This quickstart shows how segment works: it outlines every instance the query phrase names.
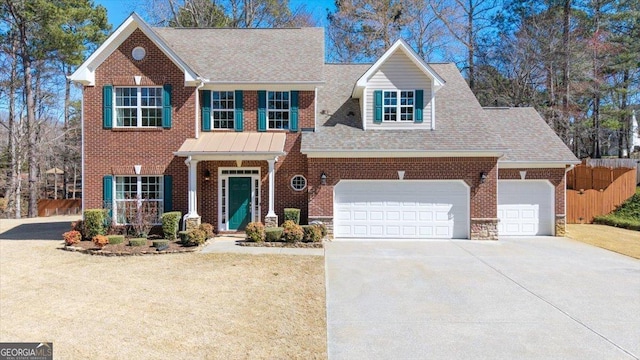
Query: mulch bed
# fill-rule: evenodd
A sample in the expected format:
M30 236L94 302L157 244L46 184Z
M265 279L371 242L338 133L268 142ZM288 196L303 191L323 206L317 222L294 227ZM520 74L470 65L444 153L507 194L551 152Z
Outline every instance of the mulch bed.
M243 240L240 240L235 243L240 246L255 247L275 247L298 248L324 248L324 242L297 242L293 243L281 242L252 242Z
M92 241L82 241L72 246L65 246L61 249L68 251L79 252L92 255L111 256L125 256L148 255L152 255L180 253L194 252L200 250L201 246L184 246L176 241L170 241L166 249L159 251L154 247L152 247L152 241L147 239L147 245L143 246L130 246L127 238L123 243L114 245L110 244L105 246L101 249L97 248Z

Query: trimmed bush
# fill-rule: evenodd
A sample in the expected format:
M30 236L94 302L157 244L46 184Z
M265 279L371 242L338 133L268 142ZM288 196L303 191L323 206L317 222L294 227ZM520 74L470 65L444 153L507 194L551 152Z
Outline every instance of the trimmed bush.
M300 209L294 208L285 208L284 211L284 219L285 221L290 220L294 222L295 224L299 224L300 222Z
M164 246L168 246L168 245L170 241L168 240L153 240L152 242L152 246L156 248L162 247Z
M188 235L189 231L179 231L178 234L179 239L182 244L186 244L188 240Z
M75 230L73 230L63 233L63 238L66 246L71 246L80 242L82 238L82 236L80 232Z
M101 248L102 248L108 244L109 244L109 240L106 236L102 235L97 235L92 238L92 242L94 243L96 247Z
M215 237L214 236L214 226L208 223L201 223L198 229L205 232L205 240L209 238Z
M91 239L98 235L104 235L105 231L104 223L105 221L105 209L90 209L84 211L84 238Z
M306 242L319 242L323 239L321 228L319 225L303 225L302 227L304 231L304 237L303 241Z
M199 229L194 229L190 231L186 234L186 239L187 237L186 243L183 241L184 244L190 246L195 246L204 244L204 243L207 239L207 234L205 231L198 228Z
M266 228L265 231L265 241L270 242L278 242L282 241L284 228L280 227L276 227L274 228Z
M299 242L303 240L304 236L304 231L301 226L297 224L291 220L286 220L283 224L283 237L285 241L290 243Z
M109 244L114 245L120 244L124 242L125 236L123 235L107 235L107 236L109 243Z
M328 232L327 226L323 223L323 222L315 220L317 221L313 221L309 224L312 225L319 226L321 230L323 238L327 236Z
M147 239L145 238L130 238L129 241L130 246L146 246L147 244Z
M162 230L164 238L170 240L175 240L179 229L179 222L181 218L182 213L178 211L171 212L167 212L162 215Z
M266 237L265 233L265 229L264 225L260 222L251 222L245 227L246 239L247 241L256 242L264 242Z

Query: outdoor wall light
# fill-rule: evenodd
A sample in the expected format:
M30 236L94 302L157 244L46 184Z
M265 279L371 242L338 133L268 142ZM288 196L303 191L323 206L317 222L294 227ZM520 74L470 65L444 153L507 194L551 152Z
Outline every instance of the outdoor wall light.
M320 178L321 182L321 185L326 185L327 181L327 176L324 171L321 174Z
M205 181L209 181L211 177L211 173L207 168L204 172L204 179Z
M486 172L481 172L480 175L480 183L484 183L486 181L487 177L487 176Z

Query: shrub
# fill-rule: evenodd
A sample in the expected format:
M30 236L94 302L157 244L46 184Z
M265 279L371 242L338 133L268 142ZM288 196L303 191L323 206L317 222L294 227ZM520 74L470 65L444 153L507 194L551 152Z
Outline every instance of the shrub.
M204 243L207 239L207 235L205 231L198 228L199 229L194 229L186 233L186 243L184 240L183 243L184 244L188 246L195 246L204 244Z
M179 238L181 243L186 244L188 241L188 235L189 231L180 231L178 232L178 236Z
M319 221L315 220L317 221L313 221L309 224L312 225L319 226L321 231L322 235L323 238L327 236L328 232L327 226L323 223L320 221Z
M201 223L198 229L204 231L205 233L206 239L214 237L214 226L208 223Z
M285 208L284 211L284 219L285 221L290 220L294 222L295 224L299 224L300 222L300 209L294 208Z
M109 240L106 236L102 235L97 235L92 238L93 243L99 248L102 248L108 244L109 244Z
M245 229L246 235L246 240L253 242L264 242L266 237L265 233L265 229L264 225L260 222L252 222L247 225Z
M171 240L175 240L179 227L179 223L182 213L177 211L172 212L167 212L162 215L162 226L163 238Z
M284 229L281 227L277 227L273 228L266 228L265 231L265 241L272 242L278 242L282 241L283 233Z
M65 242L65 245L70 246L71 246L80 242L82 238L82 236L80 232L75 230L73 230L63 233L63 237Z
M152 246L156 248L157 248L161 247L166 246L169 244L169 240L153 240L152 242Z
M146 246L147 244L147 239L145 238L130 238L129 241L130 246Z
M124 235L107 235L108 240L110 245L115 245L123 243L125 238Z
M303 240L304 236L304 231L301 226L297 224L291 220L286 220L283 224L283 236L285 241L290 243L299 242Z
M84 211L84 229L85 233L83 234L84 238L91 239L98 235L104 235L105 231L104 223L105 215L105 209L90 209Z
M125 235L127 232L127 227L124 225L118 225L114 223L110 223L108 227L106 227L105 231L105 235Z
M81 236L85 233L84 226L84 222L83 220L79 220L71 223L71 230L80 232Z
M304 237L303 241L306 242L319 242L323 239L321 228L319 225L303 225L302 227L304 231Z

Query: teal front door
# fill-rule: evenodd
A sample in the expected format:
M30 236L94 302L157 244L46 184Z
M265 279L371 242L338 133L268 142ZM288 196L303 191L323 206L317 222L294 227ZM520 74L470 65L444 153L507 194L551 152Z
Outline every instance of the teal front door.
M229 211L229 230L243 230L251 220L251 177L229 177L229 195L228 199Z

